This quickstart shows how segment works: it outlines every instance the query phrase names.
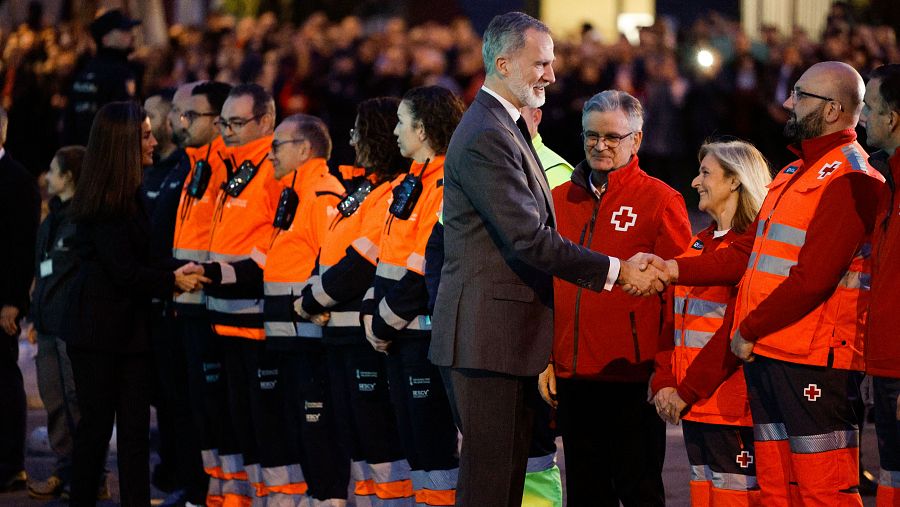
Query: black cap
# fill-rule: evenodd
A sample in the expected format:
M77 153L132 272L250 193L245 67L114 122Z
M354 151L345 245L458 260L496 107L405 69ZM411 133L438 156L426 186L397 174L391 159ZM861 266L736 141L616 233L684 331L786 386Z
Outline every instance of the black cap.
M103 36L114 30L129 30L135 26L140 25L142 21L129 18L120 9L113 9L106 12L102 15L96 18L89 26L90 31L94 39L99 43Z

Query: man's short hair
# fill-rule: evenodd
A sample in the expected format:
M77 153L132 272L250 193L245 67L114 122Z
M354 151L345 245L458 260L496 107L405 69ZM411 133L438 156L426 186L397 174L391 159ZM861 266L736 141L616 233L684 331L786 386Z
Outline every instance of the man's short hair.
M332 149L332 141L327 127L323 121L319 118L314 116L303 114L294 114L284 119L282 123L292 123L298 135L310 142L313 156L327 159L330 158Z
M194 87L191 94L193 96L205 96L213 112L218 114L221 113L222 108L232 89L232 86L226 83L215 81L206 81Z
M7 135L8 123L8 115L5 109L0 105L0 147L2 147L5 143Z
M584 105L582 115L582 123L590 112L607 112L620 110L626 115L629 126L633 131L641 131L643 123L643 109L641 104L637 99L626 92L618 90L606 90L591 97Z
M147 97L148 99L154 97L159 97L162 102L169 104L172 104L176 90L176 88L172 87L167 87L159 90L152 94Z
M257 117L261 117L266 114L271 114L274 122L275 112L275 104L272 95L259 85L254 83L245 83L233 87L229 93L228 98L238 98L244 96L251 96L253 103L253 115Z
M900 113L900 64L886 64L875 69L871 74L869 79L878 79L880 82L878 92L886 106L890 110Z
M547 34L551 30L541 21L521 12L515 11L496 16L492 19L484 34L482 52L486 75L496 74L495 62L497 57L504 55L508 56L514 54L525 45L526 30L530 28Z

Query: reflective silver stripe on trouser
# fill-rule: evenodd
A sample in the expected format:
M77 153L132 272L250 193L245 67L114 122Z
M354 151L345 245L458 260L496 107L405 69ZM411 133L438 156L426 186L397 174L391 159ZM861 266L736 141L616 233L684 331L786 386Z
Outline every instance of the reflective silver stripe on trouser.
M798 228L779 223L771 223L766 235L768 239L795 246L802 247L805 243L806 235L806 231Z
M293 495L280 492L268 491L265 497L265 507L303 507L309 505L307 495Z
M699 482L710 481L712 478L712 472L708 465L691 465L691 481Z
M223 480L221 489L223 496L228 495L239 496L247 498L255 498L255 490L247 481L241 480Z
M789 439L784 423L768 423L766 424L754 424L753 428L755 441L781 441Z
M223 482L221 479L214 477L208 477L207 497L221 497L223 494Z
M227 455L220 455L220 462L224 474L231 475L244 471L243 455L239 454L231 454Z
M396 461L383 463L369 464L369 468L371 473L371 477L375 483L387 483L406 480L410 480L411 472L409 465L406 459L402 459Z
M322 328L315 324L308 322L274 322L266 321L264 325L266 336L273 337L293 337L318 338L322 338Z
M880 473L879 480L879 485L890 488L900 488L900 471L894 471L882 469Z
M796 261L763 254L759 256L759 260L756 269L758 271L786 277L788 276L791 268L798 263Z
M344 311L342 312L331 312L329 320L327 323L328 327L360 327L360 314L356 311Z
M552 468L556 462L556 453L552 453L543 456L533 457L529 457L527 461L526 472L527 473L543 472Z
M855 271L847 271L843 276L839 283L839 286L850 289L869 290L871 285L871 275L867 273Z
M310 283L311 291L313 298L319 305L327 308L336 305L337 301L327 294L322 283L321 277L315 277Z
M211 449L207 450L201 450L201 456L204 469L212 469L220 467L220 461L217 449Z
M839 430L832 432L818 435L798 436L789 436L791 452L797 454L809 454L825 452L841 449L851 448L855 448L859 446L859 436L857 430Z
M300 484L306 482L303 472L299 464L262 468L262 478L266 486L284 486L292 484Z
M722 473L710 470L711 476L712 487L717 489L739 491L746 491L758 488L757 478L752 475L746 475L731 473Z
M435 491L440 491L455 490L457 485L459 469L456 468L448 470L434 470L430 471L418 470L411 471L412 486L414 491L418 491L424 489Z
M212 311L216 311L221 313L236 314L259 314L263 312L263 299L226 299L211 297L207 297L207 308Z
M308 503L309 507L347 507L347 500L334 498L325 500L320 500L313 498L309 498ZM302 502L300 507L304 507L303 506Z
M252 484L263 484L262 468L260 464L254 463L255 464L246 465L244 467L247 473L248 481Z
M675 344L679 346L683 345L688 347L697 348L703 348L710 340L714 334L713 332L707 332L691 330L683 331L679 329L675 329Z
M264 284L264 294L268 296L299 295L301 291L307 282L278 282L266 281Z
M409 270L402 266L396 266L392 264L386 264L380 261L375 269L375 276L379 276L382 278L386 278L389 280L400 280Z
M172 251L172 255L175 259L200 263L207 262L210 255L208 251L204 250L173 248Z

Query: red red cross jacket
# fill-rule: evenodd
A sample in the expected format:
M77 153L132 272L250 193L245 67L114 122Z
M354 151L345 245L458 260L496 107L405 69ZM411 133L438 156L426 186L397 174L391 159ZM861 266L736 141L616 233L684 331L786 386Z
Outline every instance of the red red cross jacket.
M590 167L583 161L573 173L571 181L554 189L553 195L560 235L589 248L624 260L639 252L651 252L669 259L689 246L691 231L684 200L679 193L658 179L650 177L640 169L636 155L627 165L610 173L605 192L598 198L591 189L589 182ZM555 310L553 358L556 375L567 378L577 377L598 380L628 382L646 382L653 370L654 357L659 350L673 348L671 337L660 337L663 313L666 309L662 297L640 298L629 296L616 285L611 291L593 292L554 278Z

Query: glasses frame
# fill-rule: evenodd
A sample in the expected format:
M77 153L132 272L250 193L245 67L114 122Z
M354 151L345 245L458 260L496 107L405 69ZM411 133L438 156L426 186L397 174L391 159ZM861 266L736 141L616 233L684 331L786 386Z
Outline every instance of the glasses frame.
M602 135L596 134L596 140L592 141L590 140L594 138L593 132L590 136L587 132L582 132L581 135L584 145L589 148L592 148L599 145L602 139L603 144L606 148L613 149L617 148L625 138L637 133L639 131L631 131L626 134L620 135L612 135L608 134Z
M293 139L287 139L282 141L272 140L271 145L272 152L278 152L279 148L287 144L291 144L300 142L307 141L307 138L297 138Z
M266 114L256 115L249 118L240 118L228 120L220 116L214 121L214 125L222 131L229 129L235 132L242 129L251 122L257 121Z
M179 117L181 121L185 121L186 123L191 124L198 119L202 117L218 117L219 113L212 112L208 112L204 113L191 110L187 110L189 111L180 112Z
M843 111L843 107L840 101L833 98L820 95L800 90L793 88L790 93L790 96L793 102L796 103L804 97L809 97L821 100L828 102L834 102L838 104L840 110Z

